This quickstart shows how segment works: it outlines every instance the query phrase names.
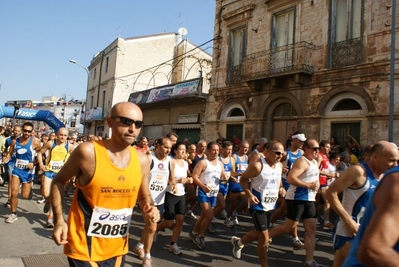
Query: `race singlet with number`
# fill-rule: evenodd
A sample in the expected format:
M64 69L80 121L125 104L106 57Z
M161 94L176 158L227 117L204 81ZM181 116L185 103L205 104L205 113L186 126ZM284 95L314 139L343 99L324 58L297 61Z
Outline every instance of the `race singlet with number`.
M159 192L161 192L165 190L167 184L167 180L164 180L162 175L160 174L155 174L155 180L153 180L149 187L150 191Z
M212 183L213 184L208 184L208 185L210 188L210 193L209 191L206 195L209 197L216 197L219 191L219 185Z
M16 159L15 167L19 169L26 169L28 164L29 164L29 160Z
M63 168L64 162L62 161L50 161L49 166L50 166L50 170L53 171L57 171L61 170L62 166Z
M118 238L126 236L128 233L130 223L132 214L132 209L128 208L117 210L113 210L105 208L98 207L94 207L89 226L88 231L88 236L93 236L105 238Z

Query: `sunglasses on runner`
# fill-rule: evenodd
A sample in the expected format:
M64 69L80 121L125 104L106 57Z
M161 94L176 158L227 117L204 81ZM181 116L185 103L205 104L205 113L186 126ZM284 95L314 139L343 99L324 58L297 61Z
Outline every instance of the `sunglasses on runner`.
M272 150L277 156L281 156L284 152L282 152L278 150Z
M33 130L29 130L23 129L23 132L31 133L32 131Z
M115 116L110 118L119 118L120 122L125 125L127 126L131 126L133 123L137 129L142 127L144 122L143 121L135 120L120 116Z

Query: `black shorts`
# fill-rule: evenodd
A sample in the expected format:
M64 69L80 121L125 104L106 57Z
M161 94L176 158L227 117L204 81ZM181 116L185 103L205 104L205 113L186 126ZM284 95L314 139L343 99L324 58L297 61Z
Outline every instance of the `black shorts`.
M262 232L268 230L268 224L270 221L270 220L272 213L271 211L263 211L251 209L250 208L249 212L252 217L256 231Z
M167 220L174 220L176 214L184 215L185 213L185 196L176 196L168 192L166 192L165 197L165 206L164 219Z
M295 221L299 221L300 218L305 219L313 218L317 218L317 215L314 201L289 200L286 200L287 208L287 210L286 217L291 220Z
M120 255L122 256L118 256L102 261L93 262L91 261L85 261L74 259L68 257L69 266L72 267L90 267L94 266L103 267L123 267L125 263L125 255Z

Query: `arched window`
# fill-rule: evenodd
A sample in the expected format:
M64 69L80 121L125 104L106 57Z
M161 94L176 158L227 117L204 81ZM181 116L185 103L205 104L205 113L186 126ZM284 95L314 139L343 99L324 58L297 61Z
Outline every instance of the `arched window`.
M362 110L362 108L360 104L355 100L351 99L343 99L341 100L335 104L335 105L332 109L332 111L352 110Z
M274 119L276 117L290 117L297 116L297 113L295 109L292 104L287 103L283 103L279 105L275 108L273 115Z
M244 112L239 108L233 108L235 109L231 109L227 116L228 117L239 117L244 116Z
M241 105L237 104L236 102L225 107L222 112L220 116L220 120L223 121L243 121L247 118L246 117L244 110Z

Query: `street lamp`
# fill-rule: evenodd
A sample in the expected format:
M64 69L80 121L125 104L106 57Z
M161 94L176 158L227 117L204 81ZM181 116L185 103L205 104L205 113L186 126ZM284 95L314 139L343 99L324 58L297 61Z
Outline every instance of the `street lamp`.
M70 59L69 62L78 66L82 68L86 71L87 75L87 82L86 93L85 106L84 123L84 130L83 134L85 135L86 129L86 125L87 103L88 99L89 81L90 76L89 74L89 70L85 67L77 63L76 60Z

